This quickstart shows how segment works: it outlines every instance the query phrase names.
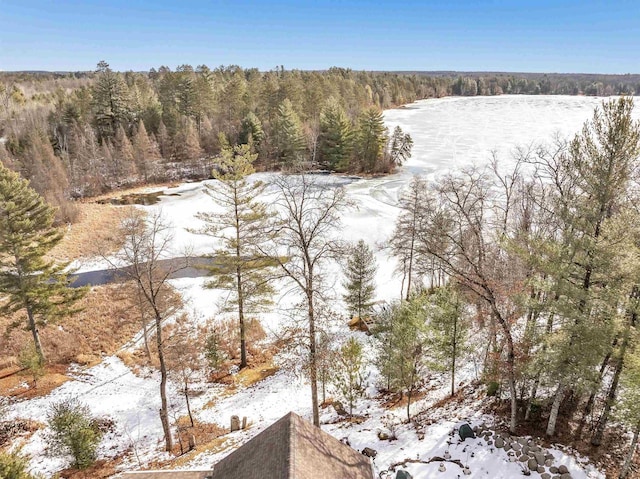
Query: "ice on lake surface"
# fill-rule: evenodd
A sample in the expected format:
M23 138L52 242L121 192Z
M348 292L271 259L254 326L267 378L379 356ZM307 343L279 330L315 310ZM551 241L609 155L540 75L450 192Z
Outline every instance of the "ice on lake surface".
M467 164L486 164L495 150L505 162L515 147L551 141L555 134L571 137L580 130L584 122L592 116L594 109L606 99L594 97L572 96L551 96L505 95L489 97L451 97L418 101L405 107L386 111L384 116L387 124L391 129L398 125L412 136L414 142L413 157L406 165L406 171L415 174L428 174ZM640 119L640 110L638 105L633 115Z
M374 248L384 244L391 234L398 214L398 199L413 175L418 174L434 178L439 174L470 164L480 165L487 164L495 151L503 165L513 159L512 151L519 146L528 146L552 141L555 135L572 137L592 115L595 107L602 103L603 98L570 96L535 96L505 95L493 97L452 97L419 101L401 108L386 111L384 115L386 124L391 131L397 125L410 134L414 140L413 157L395 174L373 179L353 180L333 177L320 180L346 185L347 194L357 206L344 214L340 235L342 239L353 241L363 239ZM199 222L194 216L196 212L210 210L215 207L199 182L166 190L165 195L179 192L179 196L163 196L157 205L146 207L150 209L160 209L175 227L174 255L179 256L189 246L194 254L205 254L211 251L211 239L190 233L185 228L197 228ZM395 263L382 252L378 257L378 291L381 299L387 300L396 295L398 277L393 274ZM268 174L255 174L254 179L267 179ZM640 108L635 114L640 118ZM265 198L269 204L273 198Z

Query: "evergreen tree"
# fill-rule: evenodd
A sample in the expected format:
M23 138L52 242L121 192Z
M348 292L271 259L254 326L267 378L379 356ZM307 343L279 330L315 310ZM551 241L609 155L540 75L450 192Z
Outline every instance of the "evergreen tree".
M252 144L257 150L264 138L264 132L260 120L253 112L249 112L242 121L241 130L239 140L240 144Z
M107 62L102 61L98 63L96 73L96 80L92 87L94 118L95 124L99 134L100 139L111 138L115 136L118 126L127 123L130 116L130 111L131 101L127 85L120 73L113 72L110 68Z
M19 451L6 452L0 452L0 477L4 479L39 479L28 472L29 462L28 457L21 455Z
M321 113L320 121L319 156L319 161L322 168L344 172L349 169L349 163L353 145L353 136L351 124L343 109L335 99L331 99L323 109Z
M80 469L84 469L92 465L97 457L97 449L102 437L102 433L95 418L91 414L89 408L75 399L68 399L51 405L47 415L48 424L51 430L47 440L53 453L57 455L71 455L73 459L73 467Z
M196 114L198 102L195 81L196 83L195 74L191 65L181 65L176 70L175 75L176 97L177 111L183 116L195 119L197 115Z
M377 342L379 357L378 363L380 370L387 380L389 389L407 395L407 421L411 418L410 409L412 397L422 380L426 366L426 359L425 350L428 344L428 331L426 323L426 313L424 299L419 297L414 297L407 301L392 304L382 316L374 332Z
M278 115L276 121L276 146L278 159L284 167L291 167L299 163L302 159L305 147L305 143L300 120L293 108L291 101L286 98L280 105L278 109Z
M74 312L73 305L85 294L85 289L70 289L64 272L66 264L55 264L49 260L45 259L45 255L62 239L62 232L53 226L55 210L22 179L16 174L0 164L0 292L8 298L0 310L1 314L10 314L24 310L27 329L31 331L38 356L43 362L45 357L40 340L39 329L53 321Z
M548 373L557 385L547 428L548 436L554 435L558 411L565 395L570 388L578 390L593 389L602 378L598 376L598 363L609 354L617 320L624 311L632 282L624 266L625 244L629 236L629 227L620 226L627 212L633 208L629 201L631 184L640 151L640 124L632 120L633 100L626 98L603 103L570 144L568 153L552 171L550 166L543 174L554 174L564 179L562 183L554 182L555 189L547 194L548 207L555 213L556 229L534 251L531 260L538 274L547 278L553 300L542 305L546 313L553 315L553 330L547 337L544 358Z
M458 292L450 286L439 288L428 296L429 318L428 328L429 332L429 349L433 362L432 366L437 370L448 371L451 375L451 397L455 392L455 375L459 356L465 352L467 335L469 327L464 312L464 304Z
M353 407L356 400L364 394L364 379L363 375L364 363L364 358L362 345L355 338L351 337L342 345L336 357L337 361L337 365L333 369L333 382L341 397L347 401L349 406L349 414L353 415Z
M363 240L359 240L358 243L350 248L350 254L344 271L346 278L344 285L346 293L343 297L349 309L350 314L362 320L364 314L370 313L371 309L374 304L376 265L375 258L373 252Z
M399 126L396 126L389 141L389 154L392 168L402 166L405 161L411 157L411 152L413 144L413 140L409 134L405 134Z
M387 140L387 132L384 123L382 112L377 108L373 107L363 111L358 120L358 125L355 137L355 149L354 154L359 166L360 171L370 173L377 171L384 154L384 150Z
M616 418L632 429L633 435L629 450L623 466L620 472L619 479L626 479L631 471L631 466L635 453L640 435L640 358L637 354L637 351L629 350L628 357L624 358L626 360L627 366L622 377L622 394L618 397L616 405Z
M269 297L273 292L267 280L265 267L269 264L259 250L259 246L265 239L265 228L268 217L266 205L257 199L264 191L266 184L259 182L250 182L246 177L254 172L253 165L257 155L251 153L248 145L239 145L234 147L226 146L218 158L213 174L217 182L206 185L206 192L223 210L219 212L201 212L195 216L205 222L205 226L196 232L209 235L222 241L222 246L213 252L217 265L212 269L217 278L209 283L209 287L226 289L232 293L231 305L237 310L240 333L241 369L247 366L245 319L247 313L257 311L269 303Z

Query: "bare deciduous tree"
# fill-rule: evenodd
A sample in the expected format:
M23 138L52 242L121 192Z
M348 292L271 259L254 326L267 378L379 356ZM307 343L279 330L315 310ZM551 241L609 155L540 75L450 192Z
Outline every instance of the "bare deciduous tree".
M143 212L133 209L122 221L120 233L123 237L123 247L115 257L105 257L124 279L133 282L153 314L157 353L159 362L161 376L160 389L161 403L160 416L163 428L166 450L171 452L173 445L168 413L167 384L168 374L163 333L163 322L178 310L179 304L168 281L173 274L187 265L182 261L167 261L166 258L172 238L170 228L158 211L147 218Z
M317 331L316 324L318 307L327 290L326 262L339 257L343 250L342 242L335 238L335 233L340 224L340 214L348 205L343 188L329 183L319 177L303 174L297 175L281 175L273 178L272 185L278 193L274 202L275 214L272 223L274 247L268 254L278 266L282 276L290 280L303 297L308 330L309 370L312 397L313 419L315 425L319 426L317 379Z

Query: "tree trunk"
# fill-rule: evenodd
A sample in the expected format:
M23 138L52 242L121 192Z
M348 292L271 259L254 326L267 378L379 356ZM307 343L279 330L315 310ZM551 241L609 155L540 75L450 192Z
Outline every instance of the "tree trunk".
M511 363L509 369L509 380L510 396L511 408L510 427L510 431L513 435L516 431L517 421L517 398L515 374L514 367L513 363Z
M591 445L600 446L611 410L615 401L620 378L624 367L624 363L627 349L629 345L631 327L636 325L636 314L633 310L628 313L625 328L614 375L611 385L609 389L604 409L598 421L597 426L591 441ZM630 295L631 301L637 301L640 294L640 289L636 286L634 286ZM617 341L614 341L613 347L615 347Z
M561 382L558 386L554 399L551 410L546 431L546 435L550 437L555 435L555 431L557 419L558 414L561 403L564 396L564 386Z
M413 227L410 249L409 254L409 259L408 272L407 285L406 298L407 302L410 298L412 276L413 262L415 243L415 234L416 234L415 230L416 226L415 225L416 221L414 212Z
M188 383L187 379L185 377L184 388L184 392L186 403L188 414L190 421L191 427L194 427L194 421L192 413L190 406Z
M540 371L536 375L532 388L525 415L525 421L528 421L530 418L533 402L535 401L537 394L537 390L539 385L540 377Z
M240 348L241 358L240 367L241 369L247 367L246 337L246 330L244 316L244 304L243 291L241 281L241 276L240 267L237 268L237 273L238 305L239 318L240 336Z
M581 420L581 426L585 423L586 419L592 411L594 405L597 392L597 388L595 388L591 393L585 406ZM605 357L601 365L599 372L599 376L598 385L602 385L602 381L604 376L605 371L611 357L610 351ZM613 347L615 347L617 341L614 340Z
M311 282L307 294L309 327L310 369L310 376L312 400L312 404L313 422L315 426L319 427L319 413L318 402L317 379L316 341L314 308L312 283Z
M508 376L510 393L511 405L510 432L515 435L517 423L517 396L516 385L515 362L515 353L512 335L508 324L499 311L493 298L491 305L494 318L498 321L506 338L508 351L507 356Z
M621 374L624 367L624 361L629 341L631 322L629 321L626 326L623 341L620 350L619 355L611 385L610 385L605 403L604 409L598 420L594 433L591 439L591 444L598 447L601 443L611 410L615 402L616 396Z
M619 476L619 479L626 479L628 476L637 445L640 432L640 422L638 422L635 429L634 434L630 448Z
M457 344L457 323L458 321L456 317L454 320L453 342L452 345L452 359L451 382L451 397L453 397L455 393L455 374L456 366Z
M235 201L236 239L236 271L237 283L238 305L238 310L240 334L240 350L241 356L240 369L247 367L246 341L246 336L244 316L244 296L242 278L242 268L240 263L241 259L240 242L240 221L239 217L237 192L236 191Z
M168 404L166 391L167 377L167 372L162 341L162 330L161 325L162 319L156 311L156 337L157 341L158 357L160 365L161 379L160 385L161 405L160 414L165 440L165 450L169 452L172 450L173 445L168 414Z
M29 327L32 333L35 347L37 353L40 359L41 364L45 364L45 357L39 336L39 332L37 326L35 318L31 309L29 306L26 307L27 312Z
M141 292L139 288L137 290L138 307L139 307L142 326L143 334L143 338L145 350L145 353L149 362L151 361L151 352L148 339L148 328L147 319L144 306L145 301Z
M407 410L406 408L407 416L407 421L410 422L410 408L412 392L412 388L410 388L407 392Z

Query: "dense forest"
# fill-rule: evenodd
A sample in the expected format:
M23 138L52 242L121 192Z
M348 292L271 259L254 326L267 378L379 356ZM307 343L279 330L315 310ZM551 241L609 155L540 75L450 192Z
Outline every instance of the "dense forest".
M410 154L411 138L399 129L389 132L384 125L381 110L421 99L454 95L543 94L582 94L593 95L632 94L640 90L640 79L635 76L467 74L469 75L365 72L333 67L325 72L276 69L266 72L234 66L214 68L181 65L173 71L165 66L145 72L114 72L105 61L98 64L95 72L63 73L30 72L0 73L0 161L23 175L49 202L59 206L58 221L73 221L74 211L72 200L131 185L210 176L217 156L227 145L248 144L258 157L256 168L266 170L286 168L303 161L310 168L357 174L390 173Z

